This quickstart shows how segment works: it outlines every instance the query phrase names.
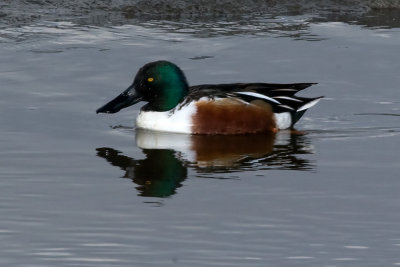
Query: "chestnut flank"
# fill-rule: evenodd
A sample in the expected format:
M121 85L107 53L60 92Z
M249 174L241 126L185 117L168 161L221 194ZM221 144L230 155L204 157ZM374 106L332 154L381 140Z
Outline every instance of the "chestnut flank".
M259 133L274 132L276 131L276 125L271 106L267 103L261 100L256 100L248 104L236 99L231 98L227 99L200 101L196 104L196 112L192 118L193 122L192 131L195 134L223 134L227 135L234 134Z

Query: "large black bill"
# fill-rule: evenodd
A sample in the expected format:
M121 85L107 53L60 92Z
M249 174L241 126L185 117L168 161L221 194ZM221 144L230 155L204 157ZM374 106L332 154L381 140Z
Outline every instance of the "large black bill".
M138 94L134 93L134 88L133 90L132 86L126 90L114 99L108 103L96 110L96 113L115 113L121 110L122 109L137 103L141 101L143 99Z

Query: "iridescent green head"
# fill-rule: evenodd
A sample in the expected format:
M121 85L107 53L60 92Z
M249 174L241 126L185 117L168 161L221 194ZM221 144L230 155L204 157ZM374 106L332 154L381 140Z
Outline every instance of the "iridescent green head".
M188 93L188 83L181 69L173 63L166 61L156 61L144 65L138 72L131 86L113 100L97 110L97 113L115 113L124 108L132 105L140 101L145 101L149 103L145 107L146 110L159 111L167 111L177 106Z

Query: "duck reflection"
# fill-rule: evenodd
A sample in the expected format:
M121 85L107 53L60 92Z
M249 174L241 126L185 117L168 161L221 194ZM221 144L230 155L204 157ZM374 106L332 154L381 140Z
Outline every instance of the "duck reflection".
M119 167L126 172L123 178L130 178L134 183L138 185L136 188L139 192L139 196L150 197L167 197L175 194L176 189L180 187L182 182L187 176L187 168L177 159L173 150L163 149L143 149L143 153L145 154L145 159L137 160L127 156L122 155L121 152L111 148L104 147L102 148L97 148L97 155L105 159L114 166Z
M125 171L123 178L130 178L136 185L140 196L149 197L168 197L176 193L177 188L181 187L188 174L188 169L192 169L198 173L206 173L212 178L212 173L225 173L245 171L260 171L270 169L313 170L313 163L299 156L313 153L309 140L305 134L293 134L289 132L282 132L275 134L225 136L186 135L157 132L138 129L136 133L136 143L145 155L145 159L135 159L124 155L119 151L108 147L97 148L97 155L107 160L111 165L116 166Z

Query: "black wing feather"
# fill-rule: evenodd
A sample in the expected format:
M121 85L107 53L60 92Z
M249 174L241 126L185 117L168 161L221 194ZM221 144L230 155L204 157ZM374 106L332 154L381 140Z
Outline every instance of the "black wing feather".
M201 91L206 90L206 91L210 90L223 92L227 93L229 92L252 91L269 96L278 95L293 95L298 92L317 83L302 83L284 84L262 83L234 83L232 84L210 84L198 85L190 87L189 91ZM285 89L291 89L289 90L283 90Z
M240 94L240 92L253 92L272 98L280 103L280 104L264 99L272 105L274 112L292 112L298 109L302 106L318 98L307 98L294 96L296 93L309 87L317 83L300 83L284 84L262 83L233 83L231 84L206 84L193 86L189 88L189 94L185 102L187 103L193 100L197 100L203 97L236 97L248 102L261 98L255 96Z

